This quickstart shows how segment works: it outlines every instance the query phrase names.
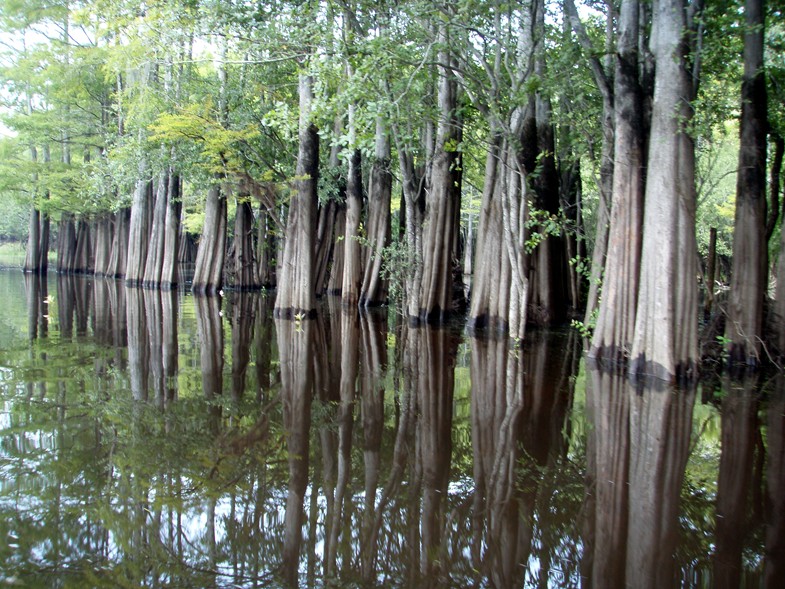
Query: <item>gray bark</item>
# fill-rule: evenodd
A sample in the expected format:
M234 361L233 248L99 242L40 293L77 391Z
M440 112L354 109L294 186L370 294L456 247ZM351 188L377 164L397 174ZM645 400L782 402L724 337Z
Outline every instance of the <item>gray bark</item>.
M313 81L311 77L302 73L299 81L300 103L299 144L297 167L296 191L290 204L283 258L274 312L276 317L292 319L299 316L313 317L316 312L314 273L314 236L316 231L317 213L317 194L319 151L319 139L318 132L311 119L311 108L313 100Z
M643 220L643 235L639 291L630 370L633 375L648 375L671 381L692 376L698 359L697 330L698 301L697 296L697 250L695 232L695 211L696 207L694 145L686 129L692 118L690 103L694 90L683 52L686 44L683 36L688 33L683 0L659 0L654 4L651 46L656 63L656 73L645 193L647 197Z
M226 242L227 206L226 199L218 185L213 185L208 190L205 208L205 218L197 254L192 290L196 295L213 295L218 293L222 288Z

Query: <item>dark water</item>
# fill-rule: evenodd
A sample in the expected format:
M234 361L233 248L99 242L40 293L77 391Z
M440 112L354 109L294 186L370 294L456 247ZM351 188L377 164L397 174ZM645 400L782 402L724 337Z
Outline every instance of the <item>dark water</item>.
M272 300L260 295L228 295L223 300L128 289L116 282L50 276L44 283L16 272L0 272L0 586L43 587L273 587L277 586L400 587L556 587L785 586L785 385L781 382L718 382L695 391L636 390L624 380L584 368L575 333L531 333L521 351L504 343L466 338L459 330L405 329L381 314L359 315L325 307L318 321L282 322L271 320Z

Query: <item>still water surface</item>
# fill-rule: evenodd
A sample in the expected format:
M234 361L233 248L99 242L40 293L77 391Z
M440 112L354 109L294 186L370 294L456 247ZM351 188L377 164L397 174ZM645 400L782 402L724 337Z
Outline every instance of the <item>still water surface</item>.
M50 275L47 281L0 271L0 585L27 587L451 587L785 586L785 385L781 382L706 383L696 391L638 390L622 379L585 368L575 333L531 332L522 351L498 341L469 338L458 329L406 329L380 314L358 315L325 305L317 321L273 321L271 299L259 294L229 294L223 299L129 289L117 282Z

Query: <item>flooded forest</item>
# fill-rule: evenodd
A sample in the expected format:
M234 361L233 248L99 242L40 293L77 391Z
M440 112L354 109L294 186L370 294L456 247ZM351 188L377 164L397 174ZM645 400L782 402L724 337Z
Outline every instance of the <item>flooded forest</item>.
M576 587L639 586L779 586L785 577L783 543L785 520L785 380L726 380L688 389L636 386L623 376L593 369L584 359L576 330L532 331L528 346L514 350L506 338L467 337L459 326L412 328L384 313L347 311L326 302L315 321L274 320L272 299L257 293L234 293L222 298L130 288L117 281L64 276L43 278L0 271L0 291L5 302L0 317L0 440L0 532L7 541L0 552L2 581L23 586L142 586L257 587L390 586Z
M785 586L785 208L785 14L780 3L763 0L384 0L173 0L0 0L0 585L35 587L781 587Z

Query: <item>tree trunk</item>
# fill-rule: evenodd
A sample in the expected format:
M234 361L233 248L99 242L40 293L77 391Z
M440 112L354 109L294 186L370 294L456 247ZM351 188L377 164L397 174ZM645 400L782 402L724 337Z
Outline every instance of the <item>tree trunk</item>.
M399 133L396 133L397 148L402 179L404 226L404 236L406 240L406 253L407 261L405 275L403 279L404 311L410 321L416 321L419 312L421 296L420 287L423 270L422 260L423 244L423 228L425 205L424 183L415 169L413 155L408 147L403 144Z
M525 182L518 164L518 156L514 140L503 139L500 134L492 131L486 162L485 181L482 206L478 222L475 264L469 323L470 328L501 333L508 332L511 338L521 340L525 332L528 286L528 280L524 271L524 257L522 220L525 214Z
M740 127L739 171L737 176L736 205L734 228L733 259L725 336L729 341L729 360L731 364L744 365L754 368L759 367L763 325L764 297L767 285L766 197L767 133L768 122L767 113L766 81L763 66L764 38L764 21L763 0L745 0L744 71L741 93L742 105Z
M182 206L181 193L181 178L171 167L168 174L167 205L165 219L164 252L160 280L161 289L170 289L175 288L179 281L178 268Z
M139 161L139 176L137 180L132 203L128 246L127 263L125 273L126 284L130 286L141 286L143 279L150 233L150 202L152 195L152 181L146 178L145 161Z
M222 287L226 242L227 208L226 198L218 185L213 185L208 190L205 208L205 218L197 254L194 277L192 285L192 292L197 295L213 295L218 293Z
M243 291L258 290L261 285L258 277L256 261L254 257L253 234L253 211L250 197L242 196L237 200L235 219L232 267L232 288Z
M346 189L346 220L343 237L344 261L342 280L342 306L356 306L359 302L363 276L362 272L361 245L359 241L363 198L362 171L362 155L357 145L356 114L356 104L352 101L348 107L348 133L350 154L348 160L347 182ZM348 50L352 50L351 43L354 37L354 28L349 23L348 30ZM347 60L346 69L346 76L350 81L353 77L353 70L351 63ZM347 22L352 23L352 19L347 17Z
M64 212L61 216L58 232L57 261L57 272L65 274L70 273L73 267L76 254L76 250L77 244L73 213Z
M93 274L94 270L93 247L91 236L90 224L85 219L81 218L76 223L76 248L72 264L70 271L75 274Z
M40 205L36 202L38 195L34 194L34 200L30 215L28 241L23 269L25 273L45 275L48 269L48 255L50 231L50 223L48 214L40 210ZM30 150L30 157L33 164L37 163L38 153L35 147L31 145ZM50 155L49 148L44 146L44 164L50 163ZM33 182L37 183L38 175L34 173ZM32 113L32 107L28 104L28 111ZM45 201L49 195L43 195Z
M452 309L452 292L455 243L459 235L458 217L455 212L460 209L460 153L457 148L461 138L460 131L461 123L456 115L457 99L457 84L451 69L452 58L446 48L449 41L446 24L441 23L438 38L445 47L439 51L437 60L438 82L437 103L440 115L436 133L435 151L431 171L425 217L423 241L422 275L420 305L416 316L409 318L418 322L441 323L447 319Z
M155 192L155 198L152 210L152 219L147 247L142 283L145 288L159 288L162 274L165 247L166 217L168 206L168 197L169 181L168 174L162 172L158 176Z
M111 252L107 272L107 276L117 278L123 278L127 267L128 247L130 236L130 224L131 210L128 208L123 208L116 213L114 222L115 226Z
M350 156L349 161L346 195L346 219L343 237L344 260L341 292L342 304L346 306L356 306L359 302L362 279L361 247L359 240L359 235L362 210L362 182L361 155L359 150L355 149Z
M198 245L197 238L192 234L185 231L181 220L180 229L180 235L178 251L178 257L177 262L180 264L195 264L198 251Z
M302 316L312 317L316 315L314 273L314 235L316 230L317 212L317 194L319 151L319 137L317 129L311 120L311 108L313 100L313 80L309 75L301 74L299 84L300 98L299 148L296 175L296 191L290 203L285 246L274 312L276 317L291 319Z
M96 223L94 250L94 272L96 276L104 277L109 275L109 266L112 254L112 245L114 237L114 222L113 215L107 214L103 214L98 219Z
M644 197L644 161L645 125L642 117L643 109L642 92L638 78L640 65L638 53L639 15L639 0L624 0L621 6L619 36L616 60L615 91L615 134L611 215L603 284L598 316L589 353L590 357L618 363L628 357L634 333L638 290Z
M529 321L542 325L551 325L563 322L567 311L567 292L565 278L567 265L564 254L563 236L552 234L545 228L538 227L534 230L545 232L544 236L531 255L532 259L530 281ZM550 219L558 219L560 209L558 179L555 163L555 146L550 97L540 90L534 94L534 118L536 138L536 167L527 166L526 171L534 188L536 209L547 214ZM544 0L537 0L534 22L535 57L534 64L535 75L545 80L546 72L544 39L545 35Z
M595 235L595 240L592 256L584 321L585 325L591 325L598 306L601 283L606 262L606 256L610 219L610 210L612 199L612 191L614 156L614 138L615 102L612 77L609 64L604 65L595 54L592 43L580 19L573 0L565 0L564 8L573 29L585 53L602 98L602 108L601 127L603 132L600 160L599 199ZM606 25L606 52L609 56L613 49L613 32L615 16L612 2L606 1L608 11Z
M277 247L273 220L271 214L263 204L259 210L258 230L257 241L257 250L258 274L260 283L263 288L275 288L276 282L275 254Z
M345 248L341 246L340 242L336 243L338 237L344 236L346 224L346 207L345 203L341 203L336 206L332 243L332 260L327 288L327 294L331 296L341 296L343 285L343 279L345 255Z
M710 230L709 244L707 256L705 287L705 294L704 317L708 319L710 317L714 301L714 286L716 278L716 251L717 229L713 227Z
M23 269L24 273L30 273L42 275L46 274L48 266L49 220L47 214L34 207L31 211L30 216L28 242Z
M632 375L651 375L671 382L678 377L692 377L698 358L697 331L697 251L695 229L694 143L686 130L693 116L690 105L693 94L691 73L687 69L682 51L687 45L683 37L687 34L684 0L659 0L654 6L651 48L656 62L656 72L646 187L647 200L644 215L640 283L630 369Z
M371 167L369 180L367 226L366 231L368 243L365 253L364 273L360 299L361 305L366 307L384 304L387 300L388 283L381 275L384 248L389 246L391 239L391 199L392 189L391 156L389 136L383 120L379 116L376 123L376 137L375 158Z
M319 207L316 241L315 268L315 282L317 298L328 292L328 286L331 280L331 261L334 265L336 225L339 211L342 207L337 201L332 198ZM342 187L339 187L339 198L343 200L345 191ZM344 213L340 211L341 219L345 218Z

